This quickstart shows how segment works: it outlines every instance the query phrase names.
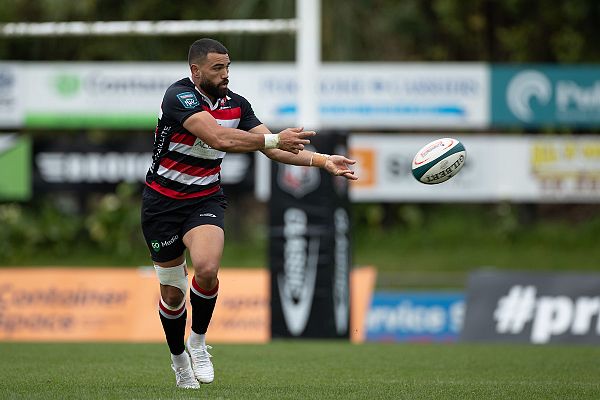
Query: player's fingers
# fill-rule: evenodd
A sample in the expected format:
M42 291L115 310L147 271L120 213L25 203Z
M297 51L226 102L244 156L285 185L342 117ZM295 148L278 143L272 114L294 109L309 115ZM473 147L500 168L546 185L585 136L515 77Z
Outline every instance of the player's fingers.
M303 150L304 148L304 144L300 143L302 144L298 144L297 148L300 150Z
M303 138L311 137L316 135L316 132L314 131L301 131L303 132L299 132L298 137Z
M356 163L356 160L349 159L345 157L344 156L344 161L347 165L348 164L352 165Z
M346 179L353 180L357 180L358 178L355 174L354 176L354 171L350 170L342 170L344 171L340 171L339 175L345 177Z
M310 140L302 139L303 140L298 140L297 143L305 145L303 144L310 144Z

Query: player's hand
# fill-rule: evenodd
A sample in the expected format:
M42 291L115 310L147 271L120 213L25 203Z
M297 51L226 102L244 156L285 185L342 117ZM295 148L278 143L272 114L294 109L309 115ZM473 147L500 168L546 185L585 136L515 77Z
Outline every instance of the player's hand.
M316 135L316 132L312 131L304 131L302 127L298 127L294 128L288 128L278 133L279 139L278 148L282 150L297 154L302 150L303 150L305 145L310 144L309 138Z
M354 173L354 171L350 169L349 165L352 165L356 163L356 160L349 159L343 156L337 155L330 155L326 161L324 169L334 176L342 176L349 180L357 180L358 178Z

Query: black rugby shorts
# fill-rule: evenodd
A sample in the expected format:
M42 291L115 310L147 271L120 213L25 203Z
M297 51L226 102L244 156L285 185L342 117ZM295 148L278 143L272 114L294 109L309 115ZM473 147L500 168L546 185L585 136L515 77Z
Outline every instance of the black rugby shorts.
M143 191L141 217L143 235L150 252L152 260L159 262L171 261L184 253L185 247L182 238L189 230L202 225L215 225L224 229L224 213L227 206L227 200L222 191L208 197L202 198L178 200L167 197L146 186Z

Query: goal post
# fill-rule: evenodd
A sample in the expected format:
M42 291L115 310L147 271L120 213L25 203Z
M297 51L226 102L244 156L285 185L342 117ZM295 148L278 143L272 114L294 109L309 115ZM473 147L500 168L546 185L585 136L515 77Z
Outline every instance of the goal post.
M136 36L147 36L166 35L171 36L197 34L268 34L291 33L296 35L296 61L298 72L297 124L308 129L319 129L318 95L318 74L321 58L321 0L296 0L296 19L250 19L228 20L186 20L178 21L172 20L150 21L100 21L90 22L74 21L70 22L10 23L0 24L0 37L8 38L29 37L70 37L98 36L105 37L121 35Z
M107 21L85 22L78 21L68 22L18 23L8 23L0 25L0 37L28 37L85 36L113 36L117 35L140 36L146 36L167 35L172 36L192 34L213 34L217 33L234 34L260 34L293 33L297 30L297 19L272 19L268 20L249 19L245 20L183 20L179 21L173 20L151 21Z

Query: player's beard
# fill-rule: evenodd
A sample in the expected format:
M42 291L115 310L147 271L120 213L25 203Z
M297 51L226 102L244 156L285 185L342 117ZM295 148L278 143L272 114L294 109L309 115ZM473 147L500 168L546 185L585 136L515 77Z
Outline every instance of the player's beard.
M228 79L223 80L220 84L216 85L211 82L211 81L202 79L200 83L200 88L209 96L217 99L225 97L227 94L228 90L227 86L222 84L228 84Z

